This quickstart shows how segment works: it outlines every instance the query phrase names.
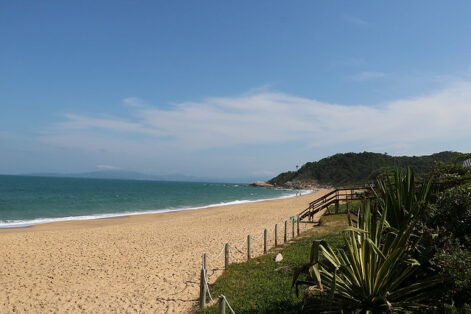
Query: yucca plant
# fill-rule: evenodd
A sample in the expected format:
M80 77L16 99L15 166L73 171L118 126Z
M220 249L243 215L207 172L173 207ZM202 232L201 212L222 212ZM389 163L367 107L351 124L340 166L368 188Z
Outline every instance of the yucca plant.
M305 293L304 312L320 312L324 309L331 311L341 310L351 312L371 313L382 312L406 312L422 306L421 301L427 296L426 292L435 287L441 279L435 277L420 281L412 282L412 276L420 264L408 255L407 243L420 216L419 212L401 231L388 227L387 212L379 212L376 203L372 210L371 201L366 200L356 222L343 231L345 248L335 251L324 241L314 241L311 250L310 262L308 266L308 280L299 280L302 269L294 273L293 284L298 291L298 285L310 285ZM314 289L318 291L317 297L312 298Z
M402 173L399 169L396 169L393 176L387 176L379 177L377 181L376 197L382 210L387 216L386 220L389 226L397 230L405 230L410 222L416 217L422 215L424 210L428 203L430 196L430 189L432 182L431 178L422 183L417 182L412 171L409 168L406 173Z
M419 218L415 225L411 235L407 243L408 248L413 251L412 255L418 259L423 266L420 272L424 273L429 266L429 260L433 257L434 251L429 235L425 234L424 224L425 220L424 214L427 209L430 214L431 188L435 182L435 176L431 176L417 180L411 170L403 171L397 169L389 176L382 176L377 179L377 187L374 191L376 200L380 208L380 212L385 214L388 231L399 233L404 232L415 218Z

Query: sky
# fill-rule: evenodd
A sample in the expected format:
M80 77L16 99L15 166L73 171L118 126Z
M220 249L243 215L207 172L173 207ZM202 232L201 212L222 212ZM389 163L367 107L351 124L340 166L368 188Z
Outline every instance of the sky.
M424 155L446 150L471 152L471 1L204 1L0 1L0 174L45 173L72 173L115 169L153 174L184 174L192 176L266 178L336 153L370 151L395 155Z

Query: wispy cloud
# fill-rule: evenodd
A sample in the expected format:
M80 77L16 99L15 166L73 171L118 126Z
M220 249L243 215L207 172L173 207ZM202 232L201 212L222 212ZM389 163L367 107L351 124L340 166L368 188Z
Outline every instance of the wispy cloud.
M415 153L414 148L419 143L442 143L462 141L463 149L471 150L471 143L468 138L471 131L469 120L471 116L471 82L460 82L446 88L416 98L402 99L374 106L350 106L328 103L277 92L265 92L230 98L209 98L204 101L179 103L166 110L153 107L135 108L134 119L122 119L111 117L91 117L69 114L45 135L41 137L40 141L60 146L88 150L103 150L120 155L131 153L153 157L185 151L189 152L220 148L235 148L244 145L283 145L294 142L311 149L331 145L350 143L358 143L360 150L378 146L385 151L399 147L410 147L410 153Z
M118 167L109 165L97 165L96 168L100 170L119 170L122 168Z
M15 137L15 134L10 133L12 132L4 131L0 131L0 138L3 139L10 139Z
M360 82L369 80L382 78L386 76L386 73L382 72L370 71L366 71L364 72L360 72L353 75L349 77L351 80Z
M369 23L365 20L358 17L357 17L347 14L344 15L344 20L352 24L364 26L362 25L368 25Z
M111 116L97 117L89 117L73 114L65 114L64 116L67 120L57 124L57 128L65 130L105 130L123 133L137 133L159 135L163 134L156 128L150 128L137 121L135 122L125 121Z
M123 99L123 103L128 106L135 107L143 107L145 106L145 102L141 99L136 97L130 97Z
M351 56L342 56L335 59L332 62L332 66L335 67L353 67L355 68L360 67L364 67L368 64L364 58L355 57Z
M252 172L253 175L258 176L274 176L276 173L272 171L268 170L259 170Z

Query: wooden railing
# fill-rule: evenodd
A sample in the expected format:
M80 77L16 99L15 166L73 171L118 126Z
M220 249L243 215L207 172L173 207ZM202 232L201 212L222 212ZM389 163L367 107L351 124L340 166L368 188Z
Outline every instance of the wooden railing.
M352 188L350 189L336 189L311 202L306 209L299 213L299 220L302 221L306 219L310 222L313 222L314 215L327 208L332 205L335 205L335 210L337 214L340 202L346 202L355 200L359 200L367 197L368 188Z

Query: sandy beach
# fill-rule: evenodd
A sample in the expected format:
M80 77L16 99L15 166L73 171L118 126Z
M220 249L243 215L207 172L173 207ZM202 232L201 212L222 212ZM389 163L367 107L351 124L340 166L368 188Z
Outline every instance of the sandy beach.
M264 228L268 229L269 247L274 245L274 224L279 223L279 241L282 241L283 221L299 212L326 190L321 190L316 193L285 199L204 209L96 220L63 222L39 225L26 228L0 230L0 312L36 313L41 312L94 312L192 313L196 308L199 290L199 279L202 252L207 252L209 281L214 282L221 273L224 262L223 254L215 261L210 260L218 255L227 241L233 246L242 247L248 233L257 238L261 236ZM231 262L246 260L246 253L231 249ZM252 242L254 256L262 254L262 239ZM302 229L312 228L310 224L301 224Z

